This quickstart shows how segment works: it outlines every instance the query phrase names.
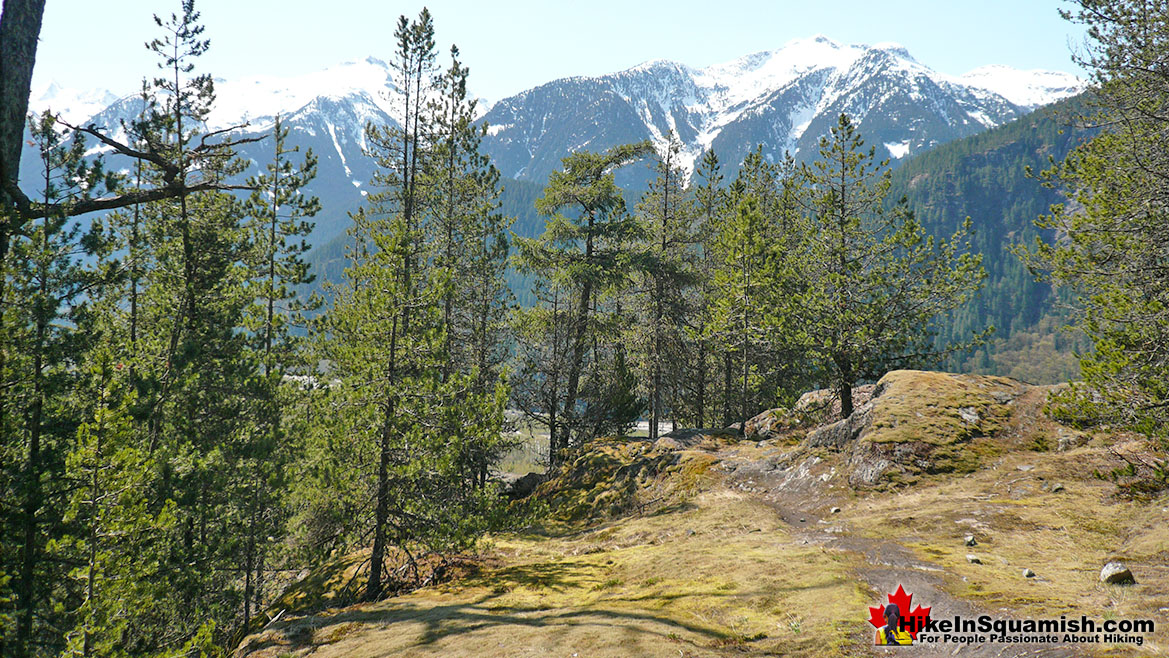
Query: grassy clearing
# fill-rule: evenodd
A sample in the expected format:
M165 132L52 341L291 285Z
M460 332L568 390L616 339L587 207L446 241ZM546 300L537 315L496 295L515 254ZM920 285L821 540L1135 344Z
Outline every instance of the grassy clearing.
M475 571L454 582L375 603L286 617L246 639L237 655L264 658L279 656L680 656L789 655L824 657L868 655L871 629L861 620L882 594L866 586L867 569L888 570L878 549L887 544L933 567L922 570L938 597L1006 617L1057 617L1061 614L1155 619L1159 630L1141 647L1091 648L1099 656L1169 655L1169 511L1169 498L1140 502L1116 498L1116 486L1093 476L1116 465L1109 447L1120 438L1077 436L1042 414L1045 389L1021 390L1009 379L892 372L893 385L873 408L875 429L859 443L892 451L909 449L946 464L896 472L905 481L879 490L849 488L844 476L856 454L795 446L784 440L761 445L731 437L701 435L666 446L629 438L598 441L586 447L556 480L542 484L537 495L552 511L540 528L491 538ZM290 591L290 611L350 578L352 564L340 562ZM1112 559L1125 560L1139 581L1131 587L1099 584L1099 568ZM754 467L745 493L722 475L727 465ZM770 486L781 511L805 510L788 527L763 501ZM1079 447L1062 452L1055 448L1071 437ZM962 539L972 533L979 544L968 548ZM812 456L819 459L801 476L799 472ZM1023 568L1034 570L1037 578L1023 578Z
M1169 499L1145 503L1116 499L1114 485L1091 476L1094 470L1109 467L1108 453L1096 448L1082 448L1067 452L1013 452L998 460L995 465L967 476L921 484L893 495L872 495L846 510L840 519L860 535L895 540L912 549L919 558L943 568L949 593L990 610L1008 610L1014 616L1053 617L1086 614L1103 618L1150 618L1158 621L1158 632L1135 653L1120 647L1106 655L1169 655L1169 617L1162 610L1169 600L1169 512ZM1103 585L1097 580L1102 566L1112 559L1123 559L1132 569L1139 583L1132 586ZM979 544L967 548L964 536L973 534ZM970 564L966 555L975 554L983 564ZM1031 568L1037 577L1023 578L1022 569Z
M790 653L824 657L853 655L860 638L853 620L872 596L852 577L854 559L843 553L805 544L786 534L769 509L742 496L719 489L698 494L691 501L648 514L561 535L526 534L497 537L491 553L505 565L454 585L431 588L373 605L355 607L284 622L248 639L253 658L284 655L343 656L534 656L538 655L657 656Z

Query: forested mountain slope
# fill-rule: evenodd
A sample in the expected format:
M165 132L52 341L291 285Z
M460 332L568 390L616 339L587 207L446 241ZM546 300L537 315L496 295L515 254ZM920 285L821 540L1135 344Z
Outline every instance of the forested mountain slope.
M943 338L965 336L992 324L996 329L991 341L973 355L957 358L947 365L952 369L1010 375L1031 381L1053 382L1068 379L1075 371L1071 350L1071 337L1057 330L1063 323L1050 285L1038 282L1012 250L1016 245L1032 243L1039 234L1033 220L1063 199L1058 190L1044 187L1036 176L1092 134L1082 125L1086 98L1079 96L1043 108L1000 127L940 146L905 162L894 173L890 201L904 197L930 233L949 237L969 215L974 225L973 250L983 254L987 278L982 294L943 326Z

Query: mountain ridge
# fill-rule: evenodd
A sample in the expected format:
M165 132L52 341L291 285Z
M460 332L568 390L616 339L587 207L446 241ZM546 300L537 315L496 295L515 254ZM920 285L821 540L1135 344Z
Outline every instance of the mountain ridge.
M958 78L929 70L898 44L846 45L818 35L699 69L665 59L647 61L625 70L599 76L576 76L551 81L480 108L480 119L489 125L483 148L506 178L542 183L567 153L580 149L600 150L617 144L651 139L661 146L672 129L684 144L683 163L689 165L707 148L714 148L724 163L724 173L732 177L746 152L762 143L766 157L775 160L788 150L805 159L815 154L819 136L826 133L841 111L854 115L867 141L883 149L894 165L923 150L1003 124L1029 110L986 88L1005 83L1015 98L1054 100L1080 83L1070 74L983 67L974 70L975 85L963 85ZM284 115L294 145L313 149L320 159L318 178L305 190L320 197L325 210L308 242L321 246L345 231L345 211L363 202L374 167L364 153L366 124L396 125L391 66L371 56L309 73L287 76L253 76L217 82L217 101L209 122L210 129L247 124L241 131L251 136L269 131L277 113ZM85 119L77 119L113 96L102 90L80 92L49 86L33 94L32 108L52 107L74 122L95 123L121 139L121 122L132 119L141 108L137 95L124 96ZM267 141L241 146L239 156L253 164L245 175L253 175L271 156ZM646 167L621 170L618 183L631 189L642 189L652 174ZM129 169L129 161L111 155L110 167ZM24 164L34 166L36 154L26 148Z

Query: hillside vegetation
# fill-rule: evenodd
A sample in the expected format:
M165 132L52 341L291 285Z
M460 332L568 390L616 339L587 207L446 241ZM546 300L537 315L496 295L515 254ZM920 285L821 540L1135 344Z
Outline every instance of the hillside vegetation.
M900 585L940 617L985 613L1018 618L1084 614L1156 619L1159 630L1140 647L1043 645L1003 650L967 646L961 655L1030 656L1165 655L1169 650L1164 603L1169 592L1169 538L1163 531L1169 499L1135 500L1118 497L1115 483L1093 476L1122 464L1118 454L1142 454L1144 443L1135 437L1083 433L1056 423L1043 410L1050 388L1001 378L899 370L880 380L852 418L866 418L838 445L827 440L850 422L817 423L813 394L795 409L771 412L785 422L758 423L747 438L724 432L679 430L658 440L606 439L595 441L527 501L547 509L542 521L520 532L494 535L448 581L383 601L295 613L276 605L268 614L278 619L241 641L236 656L574 656L867 655L872 638L867 611ZM1136 585L1103 585L1097 579L1102 565L1122 558L1137 577ZM950 655L955 645L943 645L936 655ZM930 656L936 647L921 646L914 650Z
M947 366L958 371L1000 374L1038 383L1062 382L1079 375L1073 348L1083 349L1082 338L1060 331L1069 318L1049 284L1039 282L1014 251L1020 245L1031 245L1042 232L1033 223L1053 205L1064 201L1061 190L1043 186L1037 176L1096 133L1084 126L1083 115L1088 112L1088 98L1082 95L1047 106L1004 125L973 136L947 143L910 159L894 171L889 199L907 198L914 213L931 234L944 237L955 231L967 216L973 221L972 250L982 254L987 277L981 294L942 323L941 337L952 340L992 324L997 329L990 342L975 352L958 355Z

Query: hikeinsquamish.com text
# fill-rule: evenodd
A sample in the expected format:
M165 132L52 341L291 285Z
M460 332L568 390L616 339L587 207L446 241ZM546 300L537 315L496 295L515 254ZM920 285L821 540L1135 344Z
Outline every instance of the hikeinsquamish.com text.
M989 615L982 615L975 618L954 617L945 619L902 619L905 631L918 631L917 644L941 643L950 644L1027 644L1053 643L1076 644L1127 644L1143 646L1144 634L1155 632L1155 621L1151 619L1114 619L1098 620L1083 616L1069 619L1066 615L1055 619L997 619Z

